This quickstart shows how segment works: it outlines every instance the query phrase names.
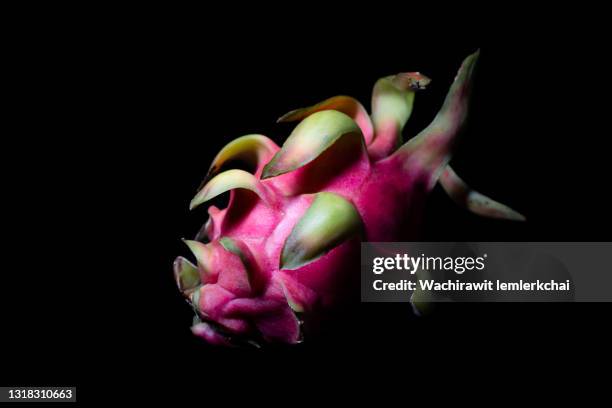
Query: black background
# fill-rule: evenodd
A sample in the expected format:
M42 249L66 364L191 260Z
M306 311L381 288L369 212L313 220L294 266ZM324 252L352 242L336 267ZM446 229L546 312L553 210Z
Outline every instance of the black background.
M431 196L425 223L424 240L535 241L600 241L610 240L607 151L607 87L602 26L587 19L587 29L575 30L579 16L525 16L505 24L501 10L475 23L457 18L454 26L434 20L420 28L400 10L382 8L362 22L348 16L338 19L321 11L265 21L249 16L249 9L227 19L211 11L192 16L188 11L144 10L94 22L93 14L72 24L49 23L39 30L16 29L11 37L16 52L14 85L20 88L13 103L18 121L12 141L20 158L7 168L8 183L16 192L9 195L17 229L6 236L13 242L3 257L6 265L3 304L3 381L7 384L77 384L81 401L111 396L110 388L132 398L200 395L204 388L232 400L254 385L274 390L287 383L306 394L311 384L331 385L348 375L367 382L372 374L408 381L426 373L455 373L475 364L484 371L531 364L565 373L568 362L600 362L607 356L609 308L608 304L447 304L430 317L414 318L408 304L363 304L352 320L341 322L330 336L295 347L258 352L212 348L190 335L191 311L174 286L170 267L175 256L188 254L179 238L193 236L205 220L205 210L189 212L187 205L216 152L231 139L249 133L263 133L281 145L292 126L274 124L279 115L338 94L352 95L369 107L371 87L377 78L398 72L418 70L434 80L427 90L419 94L404 137L413 136L433 118L463 58L480 47L481 52L468 128L451 164L470 185L524 213L529 221L519 224L478 218L456 207L438 187ZM400 368L400 376L387 373L392 362Z

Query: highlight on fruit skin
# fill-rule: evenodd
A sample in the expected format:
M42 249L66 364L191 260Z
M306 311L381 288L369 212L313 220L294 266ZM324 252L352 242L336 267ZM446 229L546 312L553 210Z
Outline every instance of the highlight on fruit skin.
M417 71L383 77L374 84L370 113L356 100L348 96L335 96L313 106L291 111L280 118L279 122L299 122L281 148L264 135L247 135L236 139L223 148L210 166L203 184L189 206L193 209L229 191L229 203L226 208L208 207L209 216L196 238L185 242L195 259L195 264L180 256L173 265L177 286L196 311L192 332L213 345L262 345L268 343L296 344L302 340L310 321L349 300L351 294L342 289L359 280L360 241L399 241L419 238L419 226L427 196L438 182L455 202L477 215L512 220L525 220L521 214L470 188L449 165L456 139L466 119L474 70L479 54L478 50L463 61L441 108L429 126L404 144L401 131L410 117L417 92L422 92L431 80ZM242 160L250 170L226 169L224 164Z

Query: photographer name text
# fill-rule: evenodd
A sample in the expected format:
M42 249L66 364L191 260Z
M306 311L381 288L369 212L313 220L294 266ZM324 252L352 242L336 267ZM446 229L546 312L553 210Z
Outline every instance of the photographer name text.
M412 281L405 279L394 282L385 282L382 280L376 280L372 283L375 291L414 291L418 289L425 291L570 291L570 280L562 281L557 281L553 280L547 281L525 281L521 280L514 282L503 281L499 280L493 281L489 280L485 280L477 282L465 282L458 280L448 280L443 282L426 279L420 279L416 281Z

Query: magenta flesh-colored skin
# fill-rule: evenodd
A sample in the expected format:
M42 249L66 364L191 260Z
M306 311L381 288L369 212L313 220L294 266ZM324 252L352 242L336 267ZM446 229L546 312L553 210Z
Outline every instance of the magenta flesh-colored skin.
M466 115L470 75L457 86L452 87L442 109L430 127L397 150L395 144L403 124L378 128L385 135L375 135L359 144L348 141L339 141L310 162L284 174L261 180L262 169L267 163L260 161L253 170L265 199L251 191L243 189L232 189L227 209L209 208L210 219L201 232L212 241L206 246L211 250L207 271L202 271L202 285L187 293L202 320L192 328L194 333L212 344L229 345L237 339L257 339L264 342L295 343L301 339L301 327L295 312L303 319L347 301L348 294L342 291L349 280L359 280L359 246L361 241L394 241L416 239L427 196L434 184L441 169L448 161L454 140ZM359 213L362 225L361 232L345 240L317 259L293 270L281 269L280 262L284 245L294 228L320 192L334 193L349 201ZM373 125L363 117L363 109L356 109L352 100L340 99L348 105L347 114L356 113L362 133L371 134ZM230 238L240 254L223 244L223 238ZM269 145L269 149L279 151L280 147ZM338 103L331 106L339 110L343 105Z
M310 193L288 196L279 195L280 208L273 209L250 192L234 190L227 210L210 210L214 226L211 235L215 255L213 265L218 279L201 287L198 307L202 315L218 324L228 333L247 336L256 329L266 341L296 343L300 335L297 320L287 301L284 291L289 291L293 300L302 306L305 312L333 306L344 299L338 298L338 290L347 273L355 270L355 255L359 250L359 239L353 239L341 244L317 260L295 270L279 270L279 261L284 243L295 225L312 203L315 194ZM325 174L326 183L315 182L316 191L328 191L340 195L353 203L361 216L365 230L362 238L371 241L384 241L409 238L416 230L404 228L406 220L420 217L427 191L419 188L419 172L404 172L402 159L392 158L373 163L364 155L339 172ZM249 286L245 280L248 275L238 256L226 250L214 240L221 236L228 237L245 244L255 261L252 280L260 283ZM272 191L282 189L287 185L310 185L306 181L312 168L320 165L317 159L302 168L282 176L264 180L261 183ZM211 337L207 330L199 334L207 340ZM242 205L248 206L248 213L242 214ZM395 214L395 216L381 216L381 208L386 215ZM231 218L234 213L241 213L240 217ZM244 194L240 202L236 199L239 194Z

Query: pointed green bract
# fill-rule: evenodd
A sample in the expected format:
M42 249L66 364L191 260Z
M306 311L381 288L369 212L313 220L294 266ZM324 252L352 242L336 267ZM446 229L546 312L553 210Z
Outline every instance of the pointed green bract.
M263 196L259 181L251 174L243 170L236 169L232 169L221 173L212 178L196 195L192 200L190 204L190 209L196 208L199 205L223 193L233 189L240 188L250 190L254 192L262 198Z
M305 310L304 306L295 300L288 289L285 283L282 279L280 279L279 284L284 295L290 308L295 312L299 313L303 313Z
M252 134L237 138L223 147L214 159L210 167L207 175L205 181L217 174L224 164L232 160L240 160L245 162L254 168L262 165L279 150L278 146L268 137L258 134Z
M407 122L412 112L414 97L414 90L405 91L397 88L393 83L390 76L378 80L374 88L372 104L372 118L376 128L379 129L387 122L394 122L400 129Z
M226 289L234 291L239 290L250 292L253 284L253 272L251 268L253 267L250 258L250 251L244 242L235 240L229 237L223 237L218 240L219 242L224 249L238 257L241 264L240 267L233 267L227 263L225 266L226 270L220 274L220 280L227 279L223 285ZM231 271L231 277L227 274Z
M525 217L511 208L492 199L474 190L465 183L455 172L450 166L447 165L441 176L439 181L442 187L457 204L478 215L494 218L505 219L517 221L524 221Z
M242 252L234 240L228 237L223 237L219 239L220 244L227 250L241 257L241 259L244 255L243 256Z
M200 312L200 291L201 287L199 287L189 294L188 298L192 306L195 310L196 312Z
M218 242L228 251L238 256L241 260L247 271L248 271L250 262L245 252L235 240L231 238L227 237L221 237Z
M202 277L208 275L212 268L212 262L213 252L207 245L202 243L198 241L190 240L182 240L189 248L194 255L196 259L198 264L198 268Z
M174 263L174 271L175 279L180 291L182 292L196 288L201 283L200 278L200 274L196 266L183 257L178 257Z
M340 139L344 137L351 138L354 142L363 145L363 136L357 124L346 114L333 110L326 110L312 114L302 121L293 131L281 149L264 168L262 175L262 179L273 177L292 171L307 164L315 159Z
M339 195L327 192L322 192L317 194L311 205L292 230L283 247L281 258L280 269L293 270L305 265L321 257L335 247L360 231L363 222L358 212L351 202Z
M373 120L376 131L388 127L391 122L396 125L398 130L397 135L399 147L401 140L401 130L412 114L415 92L417 90L425 89L431 80L427 77L417 72L403 73L379 79L374 86L372 98L372 120Z
M432 122L415 137L403 145L395 154L405 158L408 167L416 165L426 170L431 176L429 182L432 188L440 174L450 159L454 144L467 116L474 69L479 56L479 50L466 58L463 62L455 79L448 92L442 107Z
M402 131L412 112L416 90L424 89L431 79L417 72L409 72L386 77L378 80L374 87L372 97L372 119L374 124L375 134L373 142L368 145L368 154L373 161L377 161L387 157L396 150L402 144Z
M479 50L465 58L448 92L442 107L434 120L430 126L441 127L449 126L453 127L457 127L461 125L467 116L469 99L471 88L471 83L475 67L480 54L480 50Z
M372 141L374 133L373 126L367 111L359 101L349 96L340 95L325 100L317 104L312 106L291 111L279 118L277 122L288 122L302 120L316 112L327 110L336 110L345 114L352 118L358 125L362 131L366 145Z

